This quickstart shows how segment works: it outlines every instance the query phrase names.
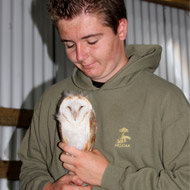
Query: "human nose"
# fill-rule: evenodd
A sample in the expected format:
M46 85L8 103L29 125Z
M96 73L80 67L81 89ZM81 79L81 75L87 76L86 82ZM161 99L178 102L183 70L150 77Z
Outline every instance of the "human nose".
M88 51L87 47L83 46L84 45L79 44L76 49L76 59L80 62L84 61L88 56Z

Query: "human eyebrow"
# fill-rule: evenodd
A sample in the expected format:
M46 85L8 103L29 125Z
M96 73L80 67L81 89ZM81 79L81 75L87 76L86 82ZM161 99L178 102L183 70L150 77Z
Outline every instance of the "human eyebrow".
M104 34L100 33L96 33L98 34L90 34L81 38L82 39L87 39L93 37L101 36ZM61 38L61 42L69 42L74 43L72 40L62 39Z
M90 34L81 38L82 39L87 39L93 37L102 36L104 34L100 33L96 33L98 34Z
M74 43L72 40L62 39L61 38L61 42L69 42Z

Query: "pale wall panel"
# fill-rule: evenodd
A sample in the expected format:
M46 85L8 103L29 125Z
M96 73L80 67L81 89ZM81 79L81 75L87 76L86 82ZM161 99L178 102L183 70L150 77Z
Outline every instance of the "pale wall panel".
M165 27L164 16L164 12L165 8L163 6L159 5L156 6L157 14L157 29L158 41L158 45L159 43L162 47L163 48L162 55L160 63L158 70L158 75L165 79L167 79L167 74L166 57L166 52L165 48L166 44L165 33Z
M33 95L28 95L33 88L33 63L34 57L33 53L34 33L34 24L31 13L32 11L31 5L31 1L29 0L24 0L23 3L22 8L23 6L23 18L22 16L23 30L22 28L23 39L22 44L23 42L23 46L22 61L23 59L22 66L23 70L22 77L22 84L23 88L22 93L22 98L24 101L22 104L24 108L32 108L34 103L33 99ZM25 102L26 97L27 99Z
M142 34L142 42L143 44L147 43L145 44L150 44L151 42L150 24L150 18L149 20L150 16L149 7L149 3L145 2L143 3L142 4L142 15L141 13L143 23L142 26L141 30Z
M182 84L182 89L185 94L189 99L190 101L190 14L181 10L178 11L179 29L178 27L179 32L179 36L180 56L181 66Z
M11 91L10 87L12 79L11 72L11 55L12 57L11 46L12 39L11 35L12 31L11 32L12 25L11 21L12 17L10 12L12 7L11 2L10 0L6 0L1 2L1 15L2 13L1 22L1 55L0 59L1 61L0 80L1 93L0 94L0 101L3 102L4 105L9 106L10 106L11 102Z
M159 44L163 47L162 55L159 67L155 72L156 74L178 86L184 93L187 99L190 101L190 94L189 63L189 54L190 56L189 47L190 29L189 25L190 21L189 12L186 11L146 2L138 0L127 0L126 3L128 10L128 29L127 44Z

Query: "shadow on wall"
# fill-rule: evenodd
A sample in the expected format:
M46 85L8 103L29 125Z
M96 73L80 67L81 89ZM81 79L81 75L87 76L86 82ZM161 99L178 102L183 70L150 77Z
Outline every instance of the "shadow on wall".
M43 0L41 1L37 0L33 0L31 3L31 7L30 12L34 27L33 33L34 39L35 42L37 36L41 40L43 51L47 51L46 56L48 55L48 57L51 61L53 70L55 68L56 68L55 54L54 47L53 47L55 43L55 37L54 35L55 31L48 14L48 0ZM24 101L22 105L22 108L33 108L45 89L52 85L56 80L56 77L54 72L53 74L53 78L52 78L47 81L43 81L40 85L33 87L33 88L28 95ZM44 66L46 64L44 54L41 61L44 62ZM35 80L34 76L35 76L33 72L33 81ZM34 49L34 57L35 55L35 47L33 47ZM38 64L34 62L33 64Z
M22 105L22 108L33 109L34 106L44 91L46 89L55 83L62 80L68 76L70 76L72 72L73 68L73 64L68 60L65 52L65 48L60 39L58 35L57 31L51 21L50 16L48 12L48 4L49 0L33 0L31 4L31 8L30 12L34 26L34 30L38 31L38 33L34 33L34 40L36 35L40 34L40 38L42 42L43 50L42 54L43 70L44 70L48 63L53 64L52 65L51 69L49 66L48 70L49 69L48 73L52 73L49 80L43 79L42 83L39 85L34 87L28 95L26 99L24 101ZM50 61L48 62L47 64L46 60ZM37 65L39 64L37 63L33 63Z
M35 40L35 35L39 35L44 49L43 54L45 50L47 52L42 56L43 58L44 65L46 64L47 56L45 60L44 55L48 56L48 61L49 59L52 65L51 69L53 70L48 73L53 73L49 80L43 80L41 84L37 86L33 87L33 88L29 93L23 102L21 108L24 109L34 109L34 105L35 105L46 88L50 87L53 84L71 75L73 69L73 65L66 57L65 49L63 45L60 40L56 30L51 21L48 11L48 0L32 0L30 12L32 20L34 24L34 28L37 32L33 35ZM15 130L4 152L7 153L11 159L16 159L17 151L19 151L15 149L17 143L19 148L20 142L24 136L27 131L23 129L19 130ZM18 181L7 181L8 189L13 190L17 189L18 185ZM34 76L34 72L33 75Z

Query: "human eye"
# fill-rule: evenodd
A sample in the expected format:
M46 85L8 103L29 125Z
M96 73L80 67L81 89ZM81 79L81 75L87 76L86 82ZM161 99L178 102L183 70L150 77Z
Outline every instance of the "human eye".
M86 42L90 45L93 45L97 43L99 41L97 40L89 40Z
M66 48L70 49L74 47L75 44L72 42L64 42Z
M86 38L86 42L90 45L93 45L97 43L98 42L98 38L93 36L91 38L90 36L87 40Z

